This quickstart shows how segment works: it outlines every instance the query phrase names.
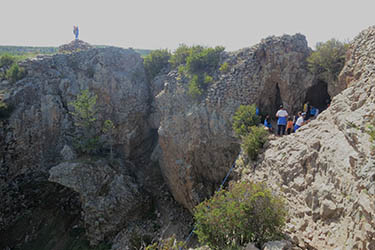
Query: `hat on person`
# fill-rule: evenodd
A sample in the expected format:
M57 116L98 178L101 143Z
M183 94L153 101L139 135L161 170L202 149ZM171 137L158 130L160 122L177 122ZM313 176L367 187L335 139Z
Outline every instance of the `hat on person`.
M280 108L283 108L283 105L281 103Z
M305 116L307 114L304 112L300 115Z

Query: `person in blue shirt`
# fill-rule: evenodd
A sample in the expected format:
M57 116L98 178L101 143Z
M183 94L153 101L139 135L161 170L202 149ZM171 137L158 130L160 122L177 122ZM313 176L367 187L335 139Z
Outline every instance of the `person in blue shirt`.
M75 39L78 40L79 33L79 29L78 26L73 26L73 34L75 35Z
M270 132L274 131L273 130L272 125L269 119L269 115L266 115L264 122L265 129L269 131Z
M278 131L277 134L280 135L285 135L285 133L287 122L288 113L287 112L283 106L282 104L280 107L280 110L277 111L276 116L278 118L277 123L278 127Z

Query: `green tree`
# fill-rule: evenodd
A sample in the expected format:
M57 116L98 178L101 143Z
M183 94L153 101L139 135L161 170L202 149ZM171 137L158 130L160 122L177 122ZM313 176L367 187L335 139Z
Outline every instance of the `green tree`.
M339 41L335 39L332 39L326 42L321 42L316 44L316 49L307 59L309 70L313 73L319 76L323 81L329 82L332 80L336 80L344 65L345 61L346 53L348 48L348 44Z
M267 241L276 240L281 238L283 226L285 225L286 210L282 200L272 195L271 191L264 186L266 185L247 182L242 182L230 186L228 191L224 190L216 193L212 198L201 203L194 208L194 216L196 223L196 230L194 231L197 235L200 242L207 245L213 249L236 249L241 246L243 246L250 242L255 242L259 248Z
M167 66L171 55L170 52L166 49L162 49L164 50L155 50L153 51L144 58L144 65L146 76L149 82L165 67Z
M71 114L74 120L74 123L80 130L81 135L77 138L76 142L76 146L79 151L83 153L93 153L98 150L99 140L98 128L96 115L97 115L96 103L97 101L97 95L92 95L87 88L81 92L77 97L75 101L68 103L75 109Z
M255 104L251 105L240 105L240 106L235 113L233 117L233 124L232 126L237 136L244 136L248 135L251 131L251 127L254 126L258 125L261 121L261 120L260 116L256 115L256 108Z

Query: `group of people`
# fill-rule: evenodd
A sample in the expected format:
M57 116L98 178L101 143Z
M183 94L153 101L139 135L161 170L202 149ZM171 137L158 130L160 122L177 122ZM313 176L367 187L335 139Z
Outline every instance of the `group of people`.
M295 132L302 126L308 122L312 117L316 117L319 113L319 109L316 108L310 105L309 102L306 102L303 107L303 111L298 112L297 116L290 117L288 113L282 104L276 114L277 122L277 135L281 135L290 134ZM269 115L266 115L264 122L265 129L270 130L268 131L273 132L273 130Z

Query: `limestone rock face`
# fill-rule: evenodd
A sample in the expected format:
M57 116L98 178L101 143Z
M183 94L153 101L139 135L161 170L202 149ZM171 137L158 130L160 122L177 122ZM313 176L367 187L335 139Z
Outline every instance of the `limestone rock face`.
M175 198L186 207L190 209L200 201L210 195L218 187L240 150L238 141L233 135L231 123L232 116L240 104L257 104L261 111L273 115L282 102L291 111L295 111L300 108L304 100L308 88L314 85L314 78L306 69L306 57L311 53L304 36L298 34L293 36L271 37L264 40L254 47L231 53L223 53L221 63L228 62L229 68L227 72L217 71L213 73L214 82L209 86L205 98L195 101L188 95L188 80L174 71L157 78L157 83L164 82L163 90L156 89L154 123L159 121L159 141L162 151L161 164L162 170Z
M375 249L375 158L374 145L367 132L369 124L374 123L375 113L375 93L374 89L375 73L374 67L375 43L375 32L373 27L361 33L354 41L349 59L341 76L356 76L348 81L349 87L334 98L329 108L321 114L317 119L302 127L297 133L271 141L261 160L256 165L246 167L255 167L255 171L243 178L255 181L266 181L276 193L285 197L289 210L290 220L287 224L287 231L296 244L305 249Z
M105 160L101 160L92 163L70 162L61 163L50 170L50 175L49 180L70 188L80 194L80 198L84 215L83 215L88 238L92 244L97 244L106 237L113 235L125 227L127 223L140 218L147 213L151 205L149 197L140 191L139 187L126 171L126 167L121 164L110 165Z
M73 108L69 103L75 100L82 90L87 89L98 96L97 107L99 116L97 122L101 124L107 119L111 119L115 126L113 139L115 153L124 159L135 158L143 153L146 147L141 147L151 136L148 122L150 90L145 78L143 61L137 53L132 50L126 50L118 48L107 48L103 49L93 49L70 54L60 54L36 59L22 63L27 72L27 77L13 84L4 83L0 84L0 90L5 90L4 99L13 109L9 119L0 120L0 201L0 219L0 231L5 230L18 218L28 211L29 198L19 192L19 183L25 183L38 189L37 183L45 183L48 179L48 169L66 160L74 160L76 156L73 143L77 130L73 123L72 114ZM111 185L118 184L114 178ZM110 231L104 228L104 232ZM88 210L90 205L86 204ZM123 177L125 182L127 177Z

